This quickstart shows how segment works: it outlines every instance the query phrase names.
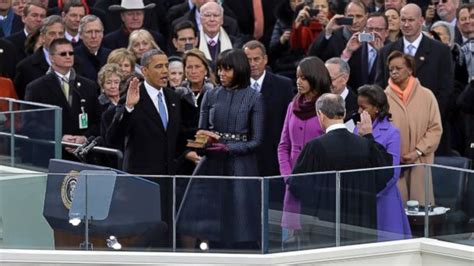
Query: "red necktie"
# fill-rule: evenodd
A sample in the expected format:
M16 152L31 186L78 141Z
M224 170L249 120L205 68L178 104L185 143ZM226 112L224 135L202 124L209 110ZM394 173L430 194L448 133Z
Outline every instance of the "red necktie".
M252 4L253 4L254 25L254 31L253 36L256 40L260 39L263 35L264 29L264 17L262 5L262 0L253 0Z

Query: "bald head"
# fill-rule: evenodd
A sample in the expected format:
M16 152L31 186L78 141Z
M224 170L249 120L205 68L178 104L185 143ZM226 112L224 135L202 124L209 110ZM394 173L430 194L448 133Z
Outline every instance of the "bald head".
M422 11L420 7L418 5L414 4L408 4L402 8L400 12L403 13L403 12L411 14L415 16L420 17L422 16Z
M418 38L421 33L424 21L420 7L415 4L408 4L401 9L400 21L401 25L401 30L403 35L409 42L413 42Z
M344 100L340 95L329 93L325 93L319 97L315 104L316 111L320 112L328 118L332 120L340 120L344 118L345 114L345 104Z

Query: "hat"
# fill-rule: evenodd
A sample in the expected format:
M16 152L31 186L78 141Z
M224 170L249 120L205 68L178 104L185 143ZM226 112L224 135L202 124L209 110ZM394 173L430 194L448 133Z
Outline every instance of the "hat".
M121 5L112 5L107 8L111 11L118 11L135 10L139 10L150 9L155 7L155 4L153 3L149 4L145 6L143 2L143 0L122 0L121 3Z

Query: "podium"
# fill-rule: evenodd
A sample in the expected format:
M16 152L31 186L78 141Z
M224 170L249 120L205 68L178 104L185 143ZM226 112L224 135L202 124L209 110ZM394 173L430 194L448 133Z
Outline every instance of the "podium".
M89 175L81 175L80 171L91 170L90 174L99 171L106 173L126 174L118 170L104 167L57 159L50 160L43 214L54 232L55 249L80 249L86 238L86 219L88 223L88 240L94 250L103 249L108 249L106 240L111 236L115 236L121 244L124 249L140 249L149 247L167 239L167 225L161 221L160 188L158 184L137 176L117 176L104 174L99 176ZM97 213L94 207L102 204L106 210L102 209L100 216L95 220L93 213L78 213L82 221L77 227L70 224L70 213L78 212L74 208L75 204L74 200L75 194L82 190L81 182L84 183L84 178L90 182L86 200L89 211ZM77 200L85 201L85 194L78 195ZM108 198L109 202L99 202ZM99 180L105 178L110 180Z

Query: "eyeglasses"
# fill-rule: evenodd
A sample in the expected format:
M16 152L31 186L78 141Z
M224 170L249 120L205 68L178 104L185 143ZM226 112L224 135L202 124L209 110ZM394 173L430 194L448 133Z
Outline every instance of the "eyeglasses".
M432 4L436 6L437 5L441 3L446 3L449 1L447 0L440 0L438 1L432 1Z
M333 77L331 77L331 81L335 81L336 80L345 74L343 73L338 74L337 76Z
M73 56L74 54L74 52L72 51L68 51L64 52L56 53L56 55L58 55L62 57L69 56Z
M201 14L201 15L206 18L209 18L214 17L212 18L217 18L221 17L221 14L219 13L205 13Z

